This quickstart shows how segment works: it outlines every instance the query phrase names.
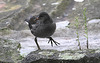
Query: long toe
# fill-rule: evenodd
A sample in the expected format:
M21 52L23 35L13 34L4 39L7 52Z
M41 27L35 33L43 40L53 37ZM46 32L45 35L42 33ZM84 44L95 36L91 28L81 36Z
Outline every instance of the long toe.
M61 44L53 40L53 41L57 47L59 45Z
M51 42L51 45L52 47L54 42L56 46L60 45L61 44L57 42L51 37L48 37L49 39L48 43Z

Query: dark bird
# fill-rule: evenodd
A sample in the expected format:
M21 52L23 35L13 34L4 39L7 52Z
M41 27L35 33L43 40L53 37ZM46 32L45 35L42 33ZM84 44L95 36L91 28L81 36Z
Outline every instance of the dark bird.
M50 36L53 35L54 31L55 33L56 25L48 14L49 13L43 12L42 12L38 15L33 16L29 19L24 20L28 22L29 29L30 27L31 32L35 37L35 41L38 48L38 50L40 50L40 46L39 46L37 41L37 37L44 38L49 38L48 44L50 41L51 43L51 45L52 47L54 42L56 46L57 45L61 44L57 42Z

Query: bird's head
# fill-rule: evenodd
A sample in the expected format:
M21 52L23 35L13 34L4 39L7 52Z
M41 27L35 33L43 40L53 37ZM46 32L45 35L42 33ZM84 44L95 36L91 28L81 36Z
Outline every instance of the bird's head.
M27 19L23 20L27 23L30 24L35 24L37 19L36 20L37 16L37 15L33 16L32 16Z
M43 12L42 12L38 15L37 20L38 20L44 23L48 23L52 22L52 20L48 14L49 13Z

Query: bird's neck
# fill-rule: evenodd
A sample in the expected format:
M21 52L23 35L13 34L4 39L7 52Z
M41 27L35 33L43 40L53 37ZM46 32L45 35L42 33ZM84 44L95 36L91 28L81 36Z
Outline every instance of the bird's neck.
M30 24L28 25L31 30L32 28L32 24L28 23Z
M53 23L53 21L50 17L49 19L46 19L42 22L45 24L49 24Z

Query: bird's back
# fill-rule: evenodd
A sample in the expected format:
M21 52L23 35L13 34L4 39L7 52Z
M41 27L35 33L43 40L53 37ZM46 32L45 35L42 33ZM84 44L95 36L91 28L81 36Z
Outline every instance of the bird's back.
M55 23L51 23L49 24L36 24L32 25L32 27L31 31L33 35L39 37L43 38L51 36L55 31L56 27L56 24Z

